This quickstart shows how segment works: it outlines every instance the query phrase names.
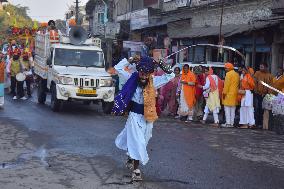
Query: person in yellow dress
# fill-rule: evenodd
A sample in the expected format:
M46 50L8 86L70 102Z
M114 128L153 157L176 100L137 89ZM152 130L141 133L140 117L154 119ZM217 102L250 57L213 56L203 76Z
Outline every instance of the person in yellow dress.
M234 127L234 123L235 117L236 107L238 103L238 92L239 88L240 78L239 74L234 70L234 67L232 63L226 63L225 65L226 75L225 79L223 92L222 94L223 98L222 102L224 106L226 121L227 122L221 126L223 127Z

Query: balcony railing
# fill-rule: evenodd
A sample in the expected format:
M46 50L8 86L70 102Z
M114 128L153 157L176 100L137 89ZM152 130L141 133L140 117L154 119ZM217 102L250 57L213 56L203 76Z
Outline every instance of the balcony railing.
M272 10L273 14L284 14L284 0L273 0L272 3Z

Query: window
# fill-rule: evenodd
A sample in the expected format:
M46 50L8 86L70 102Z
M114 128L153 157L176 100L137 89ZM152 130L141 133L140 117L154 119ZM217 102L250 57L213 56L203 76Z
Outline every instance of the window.
M98 23L103 24L104 24L104 13L98 13Z
M158 0L144 0L144 6L146 7L151 5L158 4Z
M55 65L64 66L69 66L88 67L96 67L103 68L104 66L104 59L103 52L99 51L91 50L69 49L57 48L55 51L55 55L54 62Z

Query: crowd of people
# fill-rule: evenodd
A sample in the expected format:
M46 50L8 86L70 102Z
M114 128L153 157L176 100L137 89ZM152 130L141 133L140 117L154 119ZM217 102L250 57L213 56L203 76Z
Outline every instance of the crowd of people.
M279 71L276 77L269 73L267 63L260 63L259 70L255 72L252 68L244 66L237 68L231 63L226 63L224 67L226 74L224 81L218 75L214 74L214 68L202 66L190 67L187 63L181 67L175 66L173 69L175 76L170 82L156 91L156 107L158 115L164 114L186 122L199 122L203 124L210 123L209 114L213 114L213 118L212 127L224 127L228 128L233 127L259 129L263 129L263 116L264 112L262 106L263 99L266 94L275 93L260 82L262 81L280 90L284 88L283 68L279 68ZM130 63L126 70L130 74L135 72L135 61L133 58L127 59L125 58L121 61ZM163 74L162 69L156 69L153 75L158 76ZM120 90L126 81L120 80Z
M31 84L33 81L33 55L31 51L22 45L18 45L14 39L8 46L7 53L0 53L1 63L0 69L1 75L0 81L3 86L1 88L1 95L3 92L3 99L4 97L4 92L5 84L10 86L9 90L11 95L13 96L13 100L21 99L22 100L27 100L27 98L31 97ZM26 95L25 93L26 90ZM4 104L4 99L3 102Z
M10 41L8 44L0 44L4 47L0 55L0 106L4 106L4 91L5 87L9 87L10 94L13 96L13 100L21 99L22 100L26 100L32 96L31 86L34 81L34 61L35 49L34 40L30 40L29 43L21 41L17 36L21 34L20 30L16 30L12 33L15 39ZM60 32L55 25L55 21L50 20L47 24L38 28L37 31L32 31L41 34L49 34L51 44L52 43L56 43L59 39Z

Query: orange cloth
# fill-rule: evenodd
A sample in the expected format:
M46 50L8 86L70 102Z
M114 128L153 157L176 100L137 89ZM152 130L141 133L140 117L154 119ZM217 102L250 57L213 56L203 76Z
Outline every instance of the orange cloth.
M252 68L248 68L249 73L253 76L255 73L254 69Z
M185 100L186 101L189 108L192 109L194 106L196 102L195 93L196 95L196 88L195 86L191 86L187 84L183 84L183 88ZM195 83L196 83L196 77L194 73L189 70L187 74L184 73L184 69L182 72L181 81L188 83L190 82Z
M250 91L254 90L255 86L255 84L254 80L250 74L246 74L242 80L241 81L241 89L244 90L252 90Z
M248 90L253 91L255 87L255 82L253 78L250 73L249 73L245 75L241 81L241 84L240 89L243 90ZM238 100L241 101L241 100L244 96L244 94L239 94L238 96Z
M74 19L70 19L69 24L69 26L76 26L76 21Z
M231 63L225 63L225 68L228 69L233 70L234 68L233 64Z
M3 61L1 62L0 63L0 83L4 83L5 81L5 76L4 78L5 70L5 62Z

